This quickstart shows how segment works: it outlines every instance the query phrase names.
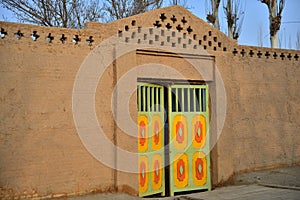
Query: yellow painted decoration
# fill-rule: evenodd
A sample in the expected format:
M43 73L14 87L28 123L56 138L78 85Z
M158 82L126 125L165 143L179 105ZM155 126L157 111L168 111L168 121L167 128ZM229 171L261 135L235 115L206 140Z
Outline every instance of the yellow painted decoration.
M163 128L162 120L160 116L158 115L154 115L152 118L152 146L153 150L160 150L162 147Z
M180 150L184 150L182 149L186 148L188 139L188 126L186 117L182 115L176 115L173 120L172 131L172 137L171 142L173 142L175 149Z
M159 190L162 186L162 180L164 175L163 173L162 166L163 168L162 162L162 158L160 154L155 154L157 155L153 155L152 160L151 169L153 170L151 171L152 177L152 186L153 190Z
M191 127L193 139L193 147L196 148L202 148L205 146L206 138L206 118L202 115L195 115L192 119L192 127Z
M188 157L187 156L185 153L180 153L175 155L173 164L174 166L174 172L173 170L174 176L174 183L177 188L183 188L187 186L188 185L189 173Z
M139 178L138 177L139 183L139 194L144 193L148 190L149 174L149 168L148 157L146 156L139 156L138 162L138 166Z
M138 118L138 150L139 152L143 152L147 151L148 147L148 120L147 116L143 115L140 115Z
M202 152L196 152L195 154L194 152L192 163L192 175L194 183L197 186L202 186L206 184L207 178L207 166L206 157L204 153Z

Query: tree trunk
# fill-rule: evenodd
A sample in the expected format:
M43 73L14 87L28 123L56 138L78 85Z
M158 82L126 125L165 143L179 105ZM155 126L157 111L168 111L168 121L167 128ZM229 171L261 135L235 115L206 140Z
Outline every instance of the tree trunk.
M300 33L298 30L296 38L296 50L300 50Z
M215 18L215 22L214 22L213 26L219 30L220 30L220 26L219 21L218 12L219 2L221 1L217 0L211 0L212 6L212 10Z
M228 36L231 38L233 38L233 25L232 16L233 12L232 9L231 0L227 0L227 16L228 14L227 19L228 23L227 21L228 29ZM228 18L229 16L229 20ZM229 14L231 15L228 15Z
M274 48L278 48L278 33L277 32L272 36L270 36L271 47Z
M278 36L277 24L276 20L278 16L277 9L277 0L272 0L268 6L269 10L269 14L270 30L270 37L271 47L274 48L278 48Z
M272 5L270 5L269 9L270 17L269 15L270 29L270 37L271 47L274 48L278 48L278 30L275 29L274 23L274 19L276 19L277 15L277 0L273 0Z

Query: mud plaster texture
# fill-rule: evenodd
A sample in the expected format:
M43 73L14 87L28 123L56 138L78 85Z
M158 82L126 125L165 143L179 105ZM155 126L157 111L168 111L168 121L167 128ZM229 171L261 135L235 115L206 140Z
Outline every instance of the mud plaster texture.
M78 195L96 192L114 192L121 191L134 195L138 194L138 174L117 171L101 163L90 154L81 142L74 123L72 112L72 92L77 73L84 60L100 43L114 35L129 42L156 44L153 50L140 48L125 54L115 60L107 69L99 81L95 96L96 114L107 137L113 143L117 142L118 147L131 152L137 152L137 139L118 127L115 123L111 107L112 94L117 82L129 71L137 66L154 63L164 64L180 72L186 79L207 81L211 89L210 97L212 102L223 101L227 108L225 123L219 136L216 131L217 120L212 118L211 137L218 140L211 153L211 172L213 185L224 184L233 174L283 166L300 165L300 118L300 64L299 59L300 51L242 46L181 7L177 6L157 10L113 22L108 24L88 23L83 30L42 27L31 25L1 22L0 25L7 34L0 42L0 189L0 199L56 197ZM216 68L220 72L226 91L226 98L217 98L214 94ZM137 119L136 93L132 93L128 106L132 120ZM196 75L194 66L186 61L185 57L191 57L202 64L198 67L205 71L206 76ZM124 161L115 153L114 148L103 149L117 165ZM144 77L142 67L137 77L145 78L174 79L158 71L154 72L154 77ZM175 56L159 49L157 45L177 48ZM34 30L40 36L35 42L29 37ZM17 40L13 34L20 30L24 36ZM72 41L76 34L81 40L75 45ZM141 28L148 28L149 32L138 35ZM49 33L54 37L51 43L45 40ZM87 45L86 40L93 36L92 46ZM121 106L122 99L117 99L115 104ZM63 33L66 38L64 44L60 40ZM175 23L171 20L173 15L178 19ZM122 119L122 113L117 113L117 118ZM104 52L95 52L102 56ZM131 83L136 87L137 82ZM216 112L216 108L210 112ZM205 50L206 54L200 53Z

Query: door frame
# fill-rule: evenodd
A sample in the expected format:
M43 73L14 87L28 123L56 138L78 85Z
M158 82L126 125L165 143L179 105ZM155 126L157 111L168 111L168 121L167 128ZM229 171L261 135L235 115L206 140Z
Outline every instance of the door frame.
M208 129L208 133L209 141L212 134L212 130L210 127L211 123L211 102L212 104L211 95L213 93L215 93L214 86L214 81L190 80L186 80L164 79L142 78L138 78L136 82L141 83L152 84L156 85L163 86L164 90L164 108L168 111L165 114L164 119L167 123L166 124L164 134L165 137L164 142L166 146L167 144L167 149L164 149L164 157L165 167L164 171L165 179L164 177L165 185L165 190L162 194L169 196L173 196L175 192L182 192L180 191L172 191L170 183L171 183L170 166L169 164L170 154L168 146L170 138L170 131L169 127L170 123L169 114L170 102L169 91L171 90L171 86L176 85L205 85L209 88L207 93L208 113L208 122L209 126ZM212 167L217 166L215 163L217 161L212 154L216 151L216 145L213 150L209 154L208 164L209 186L204 188L201 187L190 190L181 190L184 191L188 191L206 189L211 190L212 185L213 181L213 175L214 175Z

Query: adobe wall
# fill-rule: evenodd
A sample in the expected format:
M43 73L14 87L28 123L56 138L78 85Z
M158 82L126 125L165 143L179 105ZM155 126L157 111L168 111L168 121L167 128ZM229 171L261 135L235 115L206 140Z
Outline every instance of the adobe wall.
M234 174L263 169L294 165L299 164L300 152L299 143L300 145L299 130L299 120L298 118L300 110L299 99L299 86L300 64L296 54L300 55L298 51L276 50L272 49L242 46L239 46L235 55L231 52L216 56L216 64L221 72L226 87L227 103L227 112L225 125L217 145L218 153L218 179L220 182L224 181ZM244 56L240 53L244 50L246 52ZM249 55L250 51L254 51L254 55ZM274 52L279 56L274 58ZM282 53L285 57L279 57ZM292 58L287 57L290 53ZM257 55L260 51L262 55Z
M139 36L137 27L153 27L155 23L163 26L172 25L167 35L159 35L158 42L149 31L145 40L144 31L140 36L143 42L150 44L150 40L156 44L172 49L173 45L176 52L191 53L199 60L203 60L203 56L208 56L211 61L202 63L200 67L209 74L206 78L195 73L194 67L182 57L165 56L159 48L154 49L158 52L155 56L141 48L141 52L135 51L124 54L108 67L99 81L95 96L96 114L107 137L113 144L117 144L120 148L133 152L137 152L137 141L134 133L130 136L116 125L111 108L113 89L127 72L142 64L158 63L167 65L181 72L185 78L192 80L207 80L212 84L215 80L215 67L219 70L225 85L227 110L225 123L218 141L212 152L212 175L214 185L225 182L236 173L286 165L300 164L300 140L298 133L300 122L298 118L300 110L299 99L299 80L300 74L299 51L240 46L235 41L228 38L222 33L214 29L181 7L171 7L117 21L109 24L88 23L86 29L80 30L50 28L19 24L0 22L0 26L9 34L0 41L0 189L0 198L24 197L52 197L106 191L123 191L136 195L138 190L137 174L116 171L97 160L84 146L77 132L72 113L72 94L77 72L87 56L102 42L119 31L119 36L125 42L138 41L129 30L134 29ZM137 118L136 93L132 93L128 107L133 120ZM116 153L114 148L103 149L111 158L119 167L124 160ZM174 14L177 19L176 26L179 22L183 30L179 31L170 19ZM34 42L29 36L34 30L41 36ZM19 41L12 35L19 30L25 34ZM95 52L97 56L115 57L107 52ZM93 35L93 46L88 46L84 41ZM70 41L78 34L81 40L77 45ZM50 43L44 39L50 33L55 39ZM122 106L121 91L115 105ZM154 75L158 78L175 78L163 76L159 71ZM64 33L68 39L63 43L59 40ZM136 79L127 85L136 87ZM142 69L135 74L138 78L143 73ZM117 117L122 120L122 114L116 110ZM215 130L211 128L213 137L217 137ZM163 14L168 18L163 21L161 18ZM184 16L187 22L180 22ZM187 38L183 39L182 33L186 34ZM184 41L179 44L179 37ZM190 33L187 28L193 29Z
M50 196L78 194L96 191L114 191L113 170L105 166L92 157L82 144L75 129L72 113L72 93L75 77L80 65L91 50L88 46L79 44L74 46L70 41L73 36L80 32L75 30L48 28L8 23L1 23L1 27L5 28L8 34L5 38L0 40L0 57L1 62L0 85L1 106L0 119L0 144L0 181L1 193L0 198ZM35 43L29 36L33 30L37 30L41 37ZM15 39L12 34L20 29L25 35L19 40ZM44 39L50 31L55 38L51 44ZM68 38L68 42L62 44L58 39L63 33ZM108 123L112 123L109 115L105 112ZM107 77L107 86L111 79Z

